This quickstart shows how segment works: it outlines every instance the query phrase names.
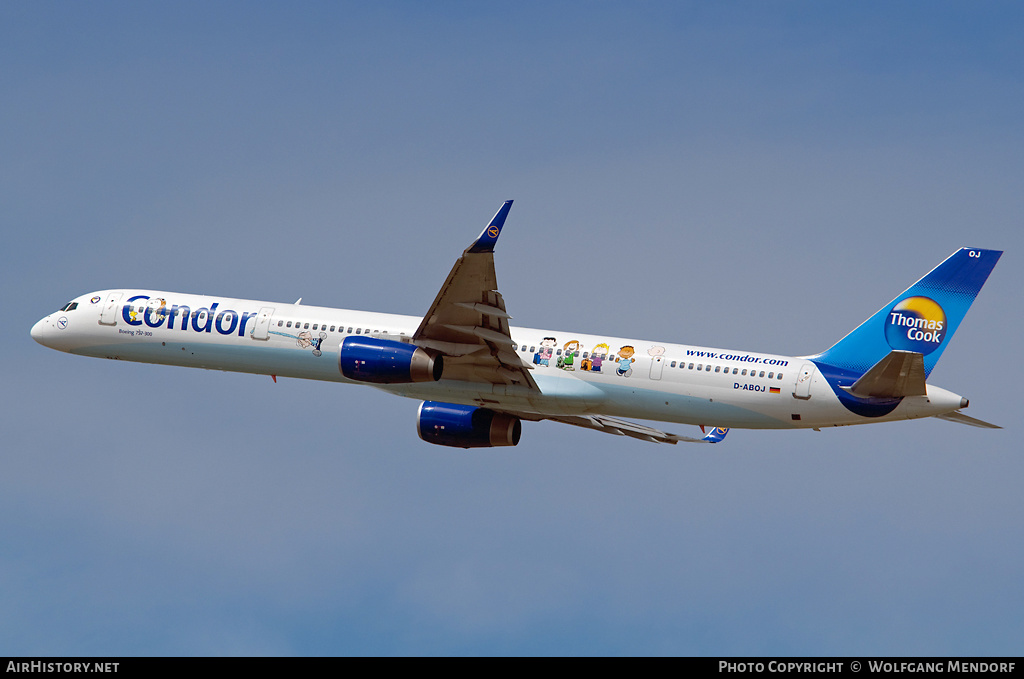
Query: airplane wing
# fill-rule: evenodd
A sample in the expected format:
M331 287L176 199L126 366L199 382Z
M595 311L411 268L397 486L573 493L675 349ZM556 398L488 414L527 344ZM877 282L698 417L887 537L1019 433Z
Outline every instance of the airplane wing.
M445 354L443 378L504 385L517 384L536 390L537 386L529 373L533 366L523 362L513 348L508 322L511 317L507 314L502 297L498 292L493 257L493 249L513 202L508 199L474 242L458 259L412 338L416 345Z
M717 443L723 440L730 429L715 428L703 438L688 437L665 432L631 421L599 415L586 415L582 416L557 416L544 418L550 420L596 430L616 435L627 436L652 442L674 444L678 442L709 443Z
M505 202L477 239L458 259L412 338L413 344L445 354L443 378L495 384L517 384L540 391L529 373L533 366L523 361L514 349L508 326L509 318L502 296L498 291L493 258L493 249L513 202ZM654 442L674 444L678 442L718 443L729 430L716 428L704 438L693 438L664 432L635 422L599 415L545 417L535 414L504 411L529 420L546 419L605 432Z

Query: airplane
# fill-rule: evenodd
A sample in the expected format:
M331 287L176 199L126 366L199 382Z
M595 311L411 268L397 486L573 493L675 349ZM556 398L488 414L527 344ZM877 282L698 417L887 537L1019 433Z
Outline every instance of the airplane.
M369 385L400 396L421 400L417 416L418 436L428 443L464 448L515 446L520 442L523 421L549 420L658 443L721 443L730 429L810 429L932 417L984 428L1000 428L962 413L969 400L926 381L1003 251L962 247L823 353L809 356L789 356L579 333L514 327L497 284L493 252L513 202L506 201L474 242L459 257L423 318L294 304L133 289L101 290L78 297L34 324L30 336L46 347L83 356L268 375ZM631 418L700 426L704 436L678 435L635 422Z

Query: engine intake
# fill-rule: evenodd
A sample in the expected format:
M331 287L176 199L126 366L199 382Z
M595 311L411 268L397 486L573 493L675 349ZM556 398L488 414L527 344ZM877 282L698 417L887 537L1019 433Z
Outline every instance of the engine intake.
M439 355L433 355L414 345L393 341L360 336L348 336L342 343L339 356L339 369L345 377L352 380L382 384L438 381L443 373L443 358Z
M518 416L493 411L486 408L472 406L426 401L421 404L417 417L418 434L422 440L433 444L464 448L510 446L518 445L521 435L521 422Z

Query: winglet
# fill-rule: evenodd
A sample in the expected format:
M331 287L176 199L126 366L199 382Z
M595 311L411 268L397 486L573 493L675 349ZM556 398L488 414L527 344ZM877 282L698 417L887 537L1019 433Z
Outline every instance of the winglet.
M723 441L729 430L728 428L715 427L710 433L705 436L702 440L711 443L717 443Z
M490 222L485 228L478 238L466 251L468 253L482 253L493 252L494 247L513 202L512 200L506 200Z

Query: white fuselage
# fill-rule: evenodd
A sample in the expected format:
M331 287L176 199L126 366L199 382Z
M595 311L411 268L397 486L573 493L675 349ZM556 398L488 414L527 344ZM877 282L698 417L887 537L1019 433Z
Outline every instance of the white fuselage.
M926 417L952 412L961 407L962 397L928 384L926 396L905 397L889 414L865 418L846 409L812 361L803 358L577 333L510 327L516 353L529 367L540 392L515 384L504 385L443 377L439 382L371 385L405 397L549 415L594 414L733 428L814 428ZM144 290L125 289L94 292L75 299L76 308L51 314L34 325L31 336L45 346L75 354L104 358L358 384L340 374L338 357L342 341L353 334L407 342L421 322L420 317Z

